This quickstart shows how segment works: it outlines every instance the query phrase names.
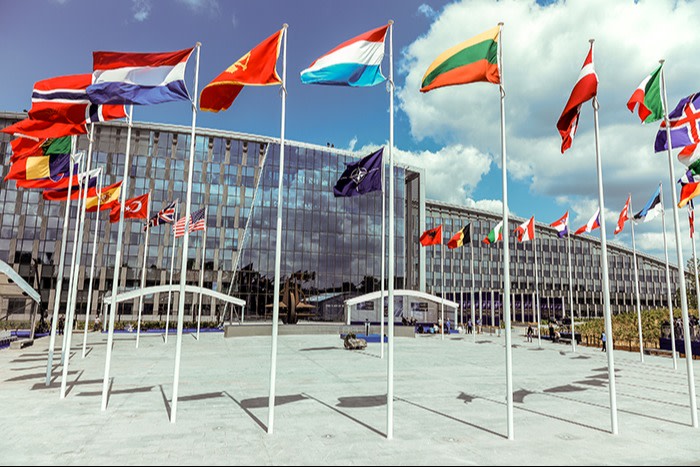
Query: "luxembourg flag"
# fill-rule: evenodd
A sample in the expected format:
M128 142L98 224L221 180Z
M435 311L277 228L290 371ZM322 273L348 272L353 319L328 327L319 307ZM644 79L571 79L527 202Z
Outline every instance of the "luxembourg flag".
M590 219L587 224L578 229L575 233L577 235L584 233L589 233L596 229L600 227L599 215L600 209L597 209L595 214Z
M556 228L558 237L561 238L565 237L569 233L568 226L568 219L569 215L568 210L560 219L550 224L550 227Z
M368 87L384 82L386 78L381 71L381 65L384 55L384 43L389 24L360 35L341 44L312 63L310 67L301 72L301 81L305 84L317 84L362 87Z
M190 99L184 80L186 64L194 48L172 52L157 53L93 52L93 84L86 89L90 101L95 104L120 104L149 105Z

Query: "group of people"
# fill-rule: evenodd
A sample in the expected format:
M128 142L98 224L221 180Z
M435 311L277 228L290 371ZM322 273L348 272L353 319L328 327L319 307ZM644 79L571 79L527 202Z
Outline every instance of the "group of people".
M441 319L438 320L438 322L431 325L417 324L416 331L419 334L440 334L443 329L445 334L450 334L452 328L451 323L449 317L445 322L443 328L443 323Z

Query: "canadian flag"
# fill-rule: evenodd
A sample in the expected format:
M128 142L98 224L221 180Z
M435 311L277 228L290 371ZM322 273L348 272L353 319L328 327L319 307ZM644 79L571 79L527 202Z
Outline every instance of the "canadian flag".
M597 209L596 213L588 220L587 224L578 229L575 233L575 235L579 235L583 233L589 233L598 228L600 228L600 224L599 217L600 209Z
M625 224L628 219L629 221L629 212L631 200L631 196L629 196L625 205L623 209L620 214L616 227L614 231L614 236L622 232Z
M150 193L145 194L125 201L124 216L125 219L148 219L148 212ZM110 222L113 223L119 222L120 219L121 205L117 204L110 212Z
M593 44L591 44L590 50L585 60L578 79L575 85L571 95L557 123L557 127L562 138L562 143L561 150L562 154L571 147L577 128L582 104L597 95L598 78L594 68L593 59Z
M527 221L520 225L515 231L517 237L519 242L528 241L534 239L535 233L534 229L535 223L534 216Z

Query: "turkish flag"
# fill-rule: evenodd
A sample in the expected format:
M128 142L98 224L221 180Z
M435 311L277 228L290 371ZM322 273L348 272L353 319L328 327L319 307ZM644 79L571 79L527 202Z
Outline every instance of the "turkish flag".
M145 194L125 201L124 218L127 219L148 219L148 210L150 193ZM110 222L113 223L119 222L120 219L121 205L117 204L110 212Z

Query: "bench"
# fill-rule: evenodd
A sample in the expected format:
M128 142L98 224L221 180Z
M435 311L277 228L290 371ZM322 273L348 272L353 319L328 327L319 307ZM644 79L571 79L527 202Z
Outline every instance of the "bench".
M29 339L24 339L20 340L15 340L10 343L10 349L22 349L26 347L32 346L34 343L34 341Z
M644 353L645 355L654 356L659 356L672 357L672 351L663 349L644 349Z

